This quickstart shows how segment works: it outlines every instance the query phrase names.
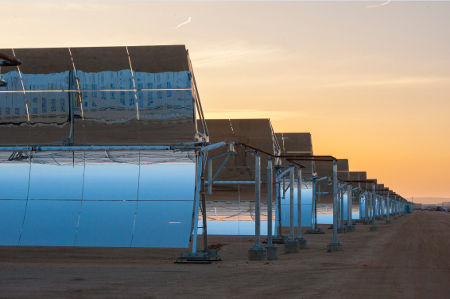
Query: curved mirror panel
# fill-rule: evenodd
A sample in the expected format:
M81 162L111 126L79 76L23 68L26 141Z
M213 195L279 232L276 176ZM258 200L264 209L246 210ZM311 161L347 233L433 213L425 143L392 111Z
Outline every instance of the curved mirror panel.
M193 200L187 201L139 201L137 209L135 228L132 245L134 247L153 247L176 248L185 248L189 247L190 231L192 222ZM183 193L179 195L186 197Z
M31 166L31 175L29 197L31 199L46 199L79 201L82 199L83 191L84 159L84 153L58 152L41 152L39 153L34 153Z
M19 245L19 238L22 230L22 226L24 218L27 202L26 200L0 200L0 245L11 246L15 246Z
M75 228L77 223L78 215L80 208L80 201L43 200L29 200L26 213L24 220L23 231L20 237L20 245L41 246L74 246Z
M79 226L76 237L75 246L81 246L112 247L130 247L134 217L136 209L136 201L84 201L82 205L82 210L80 218Z

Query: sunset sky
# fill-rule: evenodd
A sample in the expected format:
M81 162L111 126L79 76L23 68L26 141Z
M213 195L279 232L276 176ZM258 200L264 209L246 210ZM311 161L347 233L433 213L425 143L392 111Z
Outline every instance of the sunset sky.
M197 79L203 106L207 118L270 118L277 132L311 132L315 154L330 154L340 158L349 158L351 170L368 172L369 178L376 178L405 197L440 197L429 202L450 198L450 2L333 2L233 2L65 1L0 1L2 13L0 20L1 35L0 48L178 44L185 44L189 50Z

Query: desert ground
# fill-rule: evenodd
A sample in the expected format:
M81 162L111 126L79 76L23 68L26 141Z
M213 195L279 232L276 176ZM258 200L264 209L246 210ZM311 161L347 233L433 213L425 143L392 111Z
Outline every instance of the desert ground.
M390 225L378 220L378 231L370 233L368 225L358 224L355 232L338 235L345 249L340 252L326 253L326 245L331 239L331 231L324 225L325 235L306 235L308 248L296 254L284 254L281 246L279 260L273 261L251 262L247 261L247 251L253 244L252 237L210 236L209 243L218 249L223 261L210 264L174 264L174 260L183 251L179 249L87 248L0 247L0 298L63 298L94 297L117 298L125 297L138 298L206 297L229 298L247 297L274 298L450 298L450 213L444 212L416 211L393 220Z

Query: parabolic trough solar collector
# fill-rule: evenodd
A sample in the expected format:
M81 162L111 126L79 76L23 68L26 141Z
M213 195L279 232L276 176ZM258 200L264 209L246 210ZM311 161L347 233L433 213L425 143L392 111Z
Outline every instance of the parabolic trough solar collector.
M184 46L138 46L131 47L63 48L33 49L0 49L2 53L17 56L24 63L19 67L1 67L1 77L8 85L0 88L0 146L129 145L159 145L192 144L201 140L197 129L196 100L188 54ZM1 182L0 201L0 245L103 246L188 247L191 229L197 159L193 149L181 151L164 151L38 152L25 152L14 155L10 152L1 152L0 171Z

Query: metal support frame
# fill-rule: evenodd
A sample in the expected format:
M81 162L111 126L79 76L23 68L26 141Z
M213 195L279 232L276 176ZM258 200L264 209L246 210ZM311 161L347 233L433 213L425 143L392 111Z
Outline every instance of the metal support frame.
M300 250L306 247L306 239L303 237L302 232L302 197L301 193L302 187L302 171L301 167L296 167L297 171L297 215L298 213L297 222L297 237L296 239L298 242Z
M295 239L295 228L294 215L295 217L294 210L294 196L295 176L295 169L293 165L291 165L290 170L290 217L290 221L289 240L291 241Z
M320 192L320 187L317 183L328 178L329 177L323 177L319 178L314 176L311 180L312 184L312 197L311 218L311 228L306 231L307 234L324 234L324 231L318 227L317 218L317 209L318 195L322 194L324 194Z
M391 211L390 202L390 191L387 192L386 201L386 224L389 224L390 222L390 215Z
M288 253L295 253L299 251L299 243L297 239L295 237L295 221L294 216L295 218L294 204L295 194L294 196L295 182L295 168L294 164L290 164L289 180L290 196L290 200L289 204L290 208L289 237L285 245L285 252ZM297 216L300 217L302 216Z
M364 195L364 207L365 212L364 214L365 216L364 223L367 224L369 223L370 216L369 218L370 207L369 209L370 201L370 196L369 192L366 191Z
M337 209L338 203L338 191L337 170L337 161L333 159L333 236L332 240L328 245L328 251L333 251L342 250L342 245L338 240L337 227L338 213Z
M273 186L273 162L272 157L268 157L267 166L267 237L266 252L268 260L274 260L278 259L278 247L273 244L272 217L273 219L272 208Z
M347 188L347 211L348 217L346 230L350 232L353 231L354 231L353 218L352 220L353 201L353 189L351 185L348 185Z
M249 249L248 254L248 260L265 260L267 257L267 249L261 246L260 225L260 211L261 189L261 181L260 158L260 154L257 150L255 153L255 245Z
M371 211L372 209L371 218L371 224L370 231L375 231L377 230L376 217L376 184L372 184L371 201Z

